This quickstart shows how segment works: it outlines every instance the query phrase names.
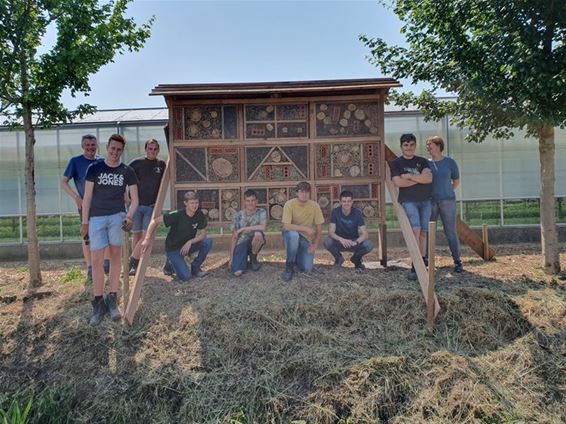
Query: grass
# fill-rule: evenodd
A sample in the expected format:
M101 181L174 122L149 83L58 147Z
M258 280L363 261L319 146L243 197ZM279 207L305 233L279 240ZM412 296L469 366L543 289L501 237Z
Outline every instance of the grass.
M32 406L32 400L30 399L27 404L22 410L19 403L15 400L11 400L9 407L5 410L0 408L0 423L5 424L26 424L28 421L28 416L31 410Z
M422 296L416 283L408 282L400 265L359 275L348 269L333 271L330 257L321 253L316 260L323 273L310 276L298 274L291 284L282 284L283 257L279 251L262 256L263 269L239 279L229 278L224 254L213 255L205 264L210 276L183 285L172 283L161 274L162 258L152 258L134 327L106 321L97 329L87 326L90 295L82 285L61 283L71 263L47 262L44 266L45 289L55 292L50 298L0 305L0 396L14 400L23 386L33 391L34 401L30 422L43 422L49 409L63 422L250 423L494 423L525 422L560 423L566 421L566 374L564 318L566 314L566 276L550 278L540 272L540 258L524 246L498 251L497 261L487 263L470 256L464 257L465 274L451 274L450 259L443 250L438 258L437 291L442 310L433 331L427 328ZM12 264L0 268L0 287L7 292L20 295L28 291ZM406 251L392 251L390 259L406 261Z
M85 276L81 267L74 265L68 269L68 270L62 279L62 283L69 284L77 284L84 283L85 281Z

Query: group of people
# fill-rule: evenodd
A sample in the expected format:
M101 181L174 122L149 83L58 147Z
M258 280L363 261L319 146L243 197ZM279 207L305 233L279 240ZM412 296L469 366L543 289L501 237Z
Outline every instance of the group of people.
M455 189L459 186L459 171L456 162L451 158L444 155L444 140L438 136L429 137L426 141L426 147L430 156L428 160L415 154L416 150L416 137L410 133L401 135L400 142L402 155L390 162L391 177L395 186L399 188L398 200L405 211L416 239L425 264L428 266L427 246L428 224L430 220L435 221L441 216L444 232L447 239L454 263L454 272L459 274L463 271L456 225L457 213ZM413 263L409 274L408 279L416 281L417 277Z
M70 159L61 181L61 188L75 201L81 220L81 232L88 279L92 280L94 297L90 325L97 326L108 312L112 320L121 319L117 304L121 264L122 231L133 231L133 249L129 264L129 275L135 274L141 255L150 243L153 233L161 223L169 228L165 241L166 261L163 271L181 281L205 276L202 266L212 247L212 240L207 237L208 219L201 209L197 192L186 191L183 198L183 207L151 218L166 164L158 156L160 147L157 140L149 139L145 144L145 155L125 165L121 160L126 144L124 137L116 133L110 136L106 148L108 154L104 158L97 155L98 144L95 136L89 134L82 137L83 153ZM441 137L431 137L426 141L431 160L416 156L416 137L405 133L401 138L402 155L390 163L392 180L399 189L399 201L406 212L426 264L426 240L429 219L435 220L440 215L453 257L456 272L462 271L458 238L456 232L456 206L454 190L459 184L458 168L455 161L443 155L444 143ZM286 261L282 279L286 282L291 281L296 270L307 273L314 272L314 255L321 242L324 218L319 204L310 199L311 185L304 180L296 185L296 197L287 201L283 207L282 232L286 254ZM369 239L362 212L354 206L354 194L346 189L339 194L339 205L331 213L327 239L322 243L334 258L334 268L340 269L345 260L342 251L352 252L350 260L356 272L364 272L363 257L375 248ZM230 272L238 278L249 269L256 271L262 267L257 257L266 242L267 211L258 207L258 196L254 190L248 189L243 193L244 207L233 216L231 228ZM109 274L109 292L104 294L104 273ZM413 266L409 275L409 279L417 279ZM68 183L74 180L76 191Z

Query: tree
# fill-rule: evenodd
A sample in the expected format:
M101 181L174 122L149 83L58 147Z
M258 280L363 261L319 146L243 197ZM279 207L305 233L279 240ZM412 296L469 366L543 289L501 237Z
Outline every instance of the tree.
M515 128L526 129L527 135L538 137L540 162L540 214L543 260L546 273L560 273L559 249L555 216L555 202L554 127L564 128L566 121L566 3L562 0L392 0L391 5L397 15L404 23L401 30L407 40L407 47L390 46L380 38L370 39L363 35L359 37L371 51L370 61L376 65L386 74L399 79L409 78L413 83L428 82L432 88L417 95L410 93L394 93L391 99L404 106L417 105L423 112L426 119L437 119L448 115L454 125L469 129L468 141L481 142L490 134L497 138L510 138ZM443 102L433 95L440 89L455 93L458 98L453 102Z
M71 121L74 117L93 112L95 107L84 103L72 111L65 108L60 99L64 90L70 90L71 95L90 93L89 76L113 60L114 56L125 51L139 51L150 35L150 29L153 19L139 26L130 18L124 16L130 0L118 0L99 5L97 0L1 0L0 5L0 112L8 116L6 123L23 129L25 133L25 170L27 210L28 258L31 285L41 283L39 248L36 226L36 215L34 165L35 128ZM53 45L47 52L39 52L46 48L42 44L48 31L54 31L57 35Z

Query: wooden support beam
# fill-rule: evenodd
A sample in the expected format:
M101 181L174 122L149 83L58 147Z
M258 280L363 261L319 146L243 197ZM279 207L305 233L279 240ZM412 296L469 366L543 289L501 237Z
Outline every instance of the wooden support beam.
M403 208L398 201L398 190L393 184L390 178L390 173L388 169L385 179L386 185L393 203L394 209L398 220L417 275L421 290L427 305L434 304L434 317L436 317L440 311L440 306L437 298L435 294L429 297L429 277L427 269L422 258L418 244L411 227L407 216Z
M496 253L494 249L488 246L484 246L484 243L481 237L473 230L469 227L461 220L457 217L456 223L458 236L462 243L464 243L471 247L477 254L485 260L490 260L495 257Z
M489 246L488 229L487 224L483 224L482 227L482 233L483 253L483 257L485 260L489 260Z
M432 299L435 294L435 259L436 237L436 222L430 221L428 228L428 291L428 299ZM436 316L433 302L427 302L427 320L430 326L434 326L434 321Z
M383 223L380 223L378 227L379 228L378 237L379 246L380 262L383 267L387 267L387 239L385 217L383 217ZM385 196L381 198L385 200Z
M124 317L129 325L133 325L133 320L138 307L146 271L148 265L155 236L157 231L154 231L151 237L150 244L141 256L134 279L132 288ZM161 182L158 194L152 215L152 220L157 216L161 215L170 180L170 160L168 159L167 163Z
M129 232L123 232L122 257L122 313L124 314L126 309L127 301L129 298L129 268L130 246L130 241Z

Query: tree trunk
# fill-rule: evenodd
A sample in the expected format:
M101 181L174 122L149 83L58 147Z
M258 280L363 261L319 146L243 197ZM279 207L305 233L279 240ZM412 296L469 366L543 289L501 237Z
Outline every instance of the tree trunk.
M540 196L540 215L541 237L543 263L544 269L547 274L556 274L560 272L559 248L555 215L555 152L554 131L554 127L543 127L539 132L540 185L541 183Z
M42 282L42 278L40 268L39 244L37 235L35 189L34 168L34 148L35 140L31 109L25 105L22 112L25 136L25 169L26 191L26 201L27 205L26 209L27 237L28 262L30 279L31 286L39 286Z

